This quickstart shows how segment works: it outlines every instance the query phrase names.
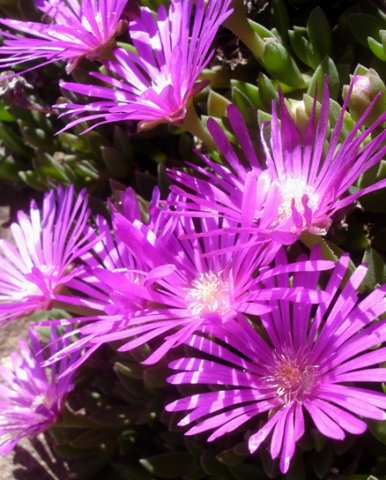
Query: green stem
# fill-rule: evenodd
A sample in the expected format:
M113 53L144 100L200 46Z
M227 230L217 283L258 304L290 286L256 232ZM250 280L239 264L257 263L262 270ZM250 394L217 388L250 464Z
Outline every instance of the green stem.
M261 61L263 58L265 43L253 30L249 23L245 10L243 0L233 0L232 5L234 10L231 16L223 24L249 48L257 59Z
M216 144L215 144L206 127L204 127L198 115L192 102L191 102L187 109L187 112L184 119L180 124L182 127L200 140L212 149L216 149Z

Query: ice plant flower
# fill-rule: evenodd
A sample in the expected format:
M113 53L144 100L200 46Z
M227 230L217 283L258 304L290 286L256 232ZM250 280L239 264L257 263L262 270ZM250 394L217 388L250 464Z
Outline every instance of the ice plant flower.
M40 210L35 201L31 202L29 215L23 212L18 212L18 221L12 224L10 228L14 239L14 244L1 239L0 244L0 326L4 326L13 319L37 310L47 309L51 307L59 288L67 284L80 273L81 268L73 265L74 261L92 247L92 233L87 227L89 214L84 190L74 199L74 187L68 187L50 191L44 195L42 210Z
M84 326L80 327L81 346L88 341L95 344L117 341L122 342L119 351L130 350L149 342L153 351L146 363L155 363L170 350L188 342L195 331L209 331L213 334L237 320L240 315L258 315L267 311L266 299L286 298L295 302L317 303L324 294L319 290L277 285L266 286L265 280L287 271L328 269L333 267L333 262L319 260L280 265L268 269L267 264L279 248L273 244L234 249L239 240L244 241L238 233L213 238L207 235L211 230L221 228L224 222L209 218L203 218L195 222L189 217L169 215L167 211L155 211L156 221L150 217L150 225L137 220L131 221L118 212L114 214L113 226L118 238L125 243L131 254L142 268L133 269L131 265L114 271L103 269L94 271L106 291L111 293L113 301L107 304L106 314L82 321Z
M0 67L4 68L13 67L18 64L37 60L40 62L37 67L59 60L66 62L66 69L69 74L77 65L82 58L93 60L103 61L111 56L111 52L115 45L115 37L124 31L125 21L121 19L127 0L34 0L35 6L43 13L47 23L28 22L4 18L0 19L0 24L25 34L25 36L17 35L2 29L1 34L5 39L4 44L0 48Z
M244 120L234 105L228 106L228 117L241 148L242 154L233 147L220 127L214 120L209 120L208 127L214 140L228 164L221 165L203 156L207 168L191 165L199 175L172 170L169 175L181 185L172 187L174 191L187 199L187 208L192 215L199 216L207 212L230 219L238 223L241 228L267 235L284 244L295 242L304 231L319 235L325 234L329 228L334 213L354 203L360 196L384 187L386 179L365 188L349 191L361 175L371 167L379 162L386 153L386 129L374 134L386 119L386 112L366 129L365 124L366 118L370 115L379 96L373 100L344 140L341 140L345 113L357 78L354 78L334 126L329 134L330 99L327 78L324 84L320 109L315 98L308 123L303 135L288 111L283 95L277 103L273 102L272 119L264 124L261 131L261 141L265 158L258 157Z
M385 286L376 289L361 301L357 289L366 275L367 268L361 265L354 271L346 284L342 285L349 261L348 256L343 256L330 275L326 288L328 295L316 308L281 300L269 301L274 310L262 315L258 331L246 323L216 340L195 335L189 344L212 358L183 358L171 363L170 368L179 371L168 379L172 384L210 384L215 391L200 393L176 400L167 406L168 412L189 411L178 425L190 427L186 434L191 435L212 430L208 440L212 441L243 426L252 433L247 440L250 453L254 453L271 433L270 452L273 459L280 457L280 468L283 473L288 471L298 441L305 432L305 413L307 412L315 427L328 438L343 440L347 434L362 434L366 429L366 419L386 420L386 397L380 385L386 381L386 369L380 366L386 361L386 321L376 319L386 311ZM306 272L294 275L293 284L299 286L317 286L319 274ZM282 276L283 284L289 282Z
M144 264L132 254L124 242L117 238L110 223L103 217L98 215L95 219L95 228L92 234L93 238L93 246L80 257L79 262L85 267L81 273L72 279L69 285L70 290L67 295L59 294L55 297L64 303L71 304L75 300L76 305L97 311L112 314L116 312L133 308L133 303L138 306L135 296L121 296L109 283L104 281L105 272L132 272L133 279L137 278L137 272L145 268ZM130 222L141 221L141 214L135 193L131 188L127 188L120 196L118 203L118 207ZM111 204L112 209L116 208Z
M159 8L156 19L151 10L146 7L141 7L139 16L129 23L129 31L136 53L117 48L113 60L104 62L112 76L93 72L91 75L113 87L62 82L61 87L76 92L103 100L96 102L88 102L84 105L70 104L62 104L57 106L65 109L66 113L81 117L69 124L66 129L82 121L99 119L104 123L125 120L140 120L140 127L150 127L162 122L180 122L185 116L189 99L206 84L202 82L197 83L198 77L213 55L211 45L220 26L231 13L230 0L220 0L207 2L203 0L172 0L168 12L163 5Z
M0 456L7 455L23 437L36 435L44 431L56 423L62 411L67 395L73 388L74 375L62 375L77 358L77 354L72 355L48 368L42 366L45 360L42 350L44 346L40 341L35 330L29 329L29 342L23 339L19 343L19 351L13 353L0 364ZM58 338L56 330L52 329L52 336L53 343L50 348L51 355L55 348L62 348L66 342Z

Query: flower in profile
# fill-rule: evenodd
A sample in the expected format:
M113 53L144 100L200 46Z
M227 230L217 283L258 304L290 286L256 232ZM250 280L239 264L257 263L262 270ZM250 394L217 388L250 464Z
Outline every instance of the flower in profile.
M23 339L19 343L19 351L13 353L0 364L0 456L8 454L23 437L36 435L44 431L56 423L62 411L67 395L73 388L73 374L67 376L65 373L73 362L77 360L78 354L72 355L48 368L42 366L45 360L42 350L44 346L39 339L37 333L31 328L29 332L29 342ZM52 344L50 344L50 353L53 354L54 349L64 347L67 342L59 337L56 330L52 329Z
M356 77L352 82L343 105L329 136L329 124L330 104L327 77L323 89L320 110L315 97L309 120L303 133L289 113L282 94L278 103L273 103L272 120L262 125L261 139L265 160L260 162L243 118L234 105L228 106L228 117L243 153L238 152L230 143L225 134L214 120L209 120L208 127L215 142L228 165L220 165L203 156L203 160L210 169L190 165L200 175L196 176L185 172L171 171L170 174L182 187L173 186L173 190L187 199L187 208L192 215L199 216L206 212L226 217L238 223L240 227L270 236L283 244L293 243L304 231L323 236L329 228L334 213L352 204L361 196L384 187L386 180L380 181L368 187L354 191L348 191L363 173L379 162L386 153L386 132L383 128L378 134L377 130L386 120L386 112L368 127L364 126L380 95L375 97L346 137L341 141L344 118Z
M74 189L72 186L65 189L58 187L57 191L52 190L44 195L42 210L39 209L35 201L31 202L29 216L23 212L18 212L18 221L10 226L15 244L0 239L0 326L4 326L13 319L37 310L50 309L60 286L64 286L80 273L81 268L73 265L74 261L88 250L93 244L93 233L86 227L89 216L84 190L74 200Z
M60 60L67 62L66 69L69 74L74 69L82 58L101 61L110 57L115 44L115 37L123 33L126 22L121 17L128 0L35 0L35 4L47 20L47 23L26 22L18 20L1 18L0 24L25 34L27 36L20 36L2 29L1 34L5 39L0 51L0 67L5 68L36 60L40 61L37 67Z
M168 12L163 5L159 8L156 20L152 11L145 7L141 7L139 16L129 23L129 31L136 53L119 48L114 51L114 58L104 63L112 76L94 72L90 74L114 88L102 86L62 82L61 85L64 89L104 100L83 105L71 104L62 104L57 106L66 110L66 114L81 115L81 118L70 123L67 128L82 121L100 119L105 123L123 120L137 120L141 122L140 127L150 127L162 122L181 122L186 114L188 100L206 84L202 82L197 83L198 77L213 55L211 45L220 26L231 13L230 0L207 1L172 0Z
M155 219L150 216L150 224L144 224L140 220L130 221L123 214L115 213L113 224L118 238L124 242L140 268L133 269L131 265L114 271L103 269L94 271L105 291L110 292L114 301L108 304L106 310L107 315L91 318L80 328L82 346L88 340L95 345L113 341L121 341L120 351L130 350L149 342L153 351L145 363L154 363L161 359L168 351L188 342L195 331L209 331L213 334L237 321L239 316L258 315L267 311L266 299L282 298L303 303L317 303L323 295L322 291L295 286L283 288L272 280L267 286L267 281L284 272L302 270L306 271L332 268L333 263L321 259L291 264L283 260L283 264L272 268L267 267L267 263L277 252L278 248L275 244L236 248L238 241L247 242L239 233L216 237L206 236L214 229L221 229L224 223L211 218L204 218L194 221L189 217L172 215L165 211L154 211Z
M381 388L381 383L386 381L386 369L380 366L386 359L386 321L376 319L386 311L385 286L376 289L361 301L357 290L368 270L362 265L353 272L347 283L343 282L349 262L348 256L343 256L330 275L326 288L328 297L315 307L278 300L269 302L273 310L262 315L258 332L248 323L216 340L195 335L189 345L213 358L182 358L168 365L179 372L168 378L172 384L210 384L215 391L195 394L175 401L166 407L168 411L190 411L178 424L191 427L185 434L192 435L211 430L209 442L243 426L251 433L248 439L249 453L255 452L271 433L270 452L273 459L280 457L280 468L283 473L288 471L298 441L305 433L305 413L307 412L315 427L326 437L341 440L348 434L361 434L367 429L365 419L386 420L386 397ZM293 285L316 286L319 277L313 273L302 273L293 277Z

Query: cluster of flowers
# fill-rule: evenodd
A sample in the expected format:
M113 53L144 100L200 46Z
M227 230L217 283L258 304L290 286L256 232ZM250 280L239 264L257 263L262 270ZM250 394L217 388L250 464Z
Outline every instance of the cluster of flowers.
M82 104L58 104L68 114L82 116L67 125L66 129L82 121L99 119L104 123L126 120L138 120L141 128L163 122L179 122L185 117L188 100L205 86L206 82L197 82L198 77L213 55L212 44L219 27L231 13L230 0L204 1L173 0L168 11L162 6L158 10L156 19L151 9L145 7L137 8L126 0L35 0L35 5L50 21L46 23L25 22L11 19L0 19L0 24L25 33L25 38L5 30L0 32L5 38L4 45L0 47L0 67L10 67L33 60L41 60L33 69L60 60L66 62L66 71L70 74L84 58L102 63L110 74L91 72L92 76L115 89L103 86L61 82L61 87L81 94L99 98L104 101ZM132 49L126 43L126 49L117 44L117 37L130 37Z
M310 255L289 263L279 239L294 241L303 232L329 228L331 213L367 190L345 195L352 171L357 176L385 154L385 132L364 143L373 126L344 141L338 149L331 139L327 152L322 153L327 125L326 103L318 120L310 120L308 140L302 145L292 142L296 128L282 101L280 127L274 112L270 140L266 147L267 168L260 170L242 119L234 110L228 113L252 164L245 167L221 131L213 127L213 136L230 165L230 170L203 157L212 169L200 170L201 176L184 175L184 182L197 188L196 195L177 190L160 206L158 191L153 194L148 221L144 222L133 190L125 191L118 206L112 208L112 226L103 217L96 218L96 228L89 227L85 192L73 200L73 188L53 190L45 196L42 211L32 204L29 217L23 213L12 227L16 246L1 242L1 325L32 311L60 306L72 311L83 309L93 314L74 318L76 341L53 341L48 362L56 373L47 378L35 333L30 351L23 342L21 355L12 360L12 374L3 371L1 430L1 453L8 452L20 437L43 429L55 422L77 366L103 343L121 340L120 352L148 343L153 351L144 363L157 363L168 351L186 343L206 355L173 361L169 367L178 371L167 380L174 384L210 384L216 389L184 398L167 405L169 411L190 410L179 424L193 424L187 435L212 430L210 441L237 428L256 416L271 411L270 418L249 437L249 451L254 452L272 430L271 457L279 456L282 472L288 469L298 439L305 433L304 409L321 432L330 438L343 439L346 432L361 434L367 426L361 418L385 419L386 397L382 391L358 386L359 382L386 382L386 370L378 365L386 361L386 347L373 348L385 342L386 322L378 319L386 310L384 285L360 300L357 291L367 271L363 265L354 270L343 285L350 258L344 254L337 263L322 259L320 249L313 249ZM317 286L322 275L328 275L323 290ZM338 121L331 138L338 137L340 125ZM181 181L181 172L171 172ZM267 265L274 258L274 267Z
M242 116L233 105L228 108L228 118L238 145L233 144L214 120L208 122L208 128L225 162L220 164L202 155L203 166L192 165L189 172L169 171L175 183L167 199L161 200L156 189L145 219L133 190L124 191L117 205L111 205L111 221L98 215L91 223L85 191L74 197L74 188L53 190L45 195L41 211L33 202L29 215L22 213L12 227L15 245L0 242L0 326L36 311L59 307L75 315L65 321L65 333L53 328L51 345L44 351L32 328L30 346L23 342L20 353L11 357L11 366L1 369L0 402L0 454L8 453L21 437L42 431L57 421L68 392L72 389L78 367L103 344L114 341L119 351L128 351L148 343L151 353L144 364L156 364L171 351L187 345L198 355L176 359L168 366L176 372L167 379L172 384L207 385L211 387L165 405L169 412L186 412L179 425L188 426L187 436L210 431L209 441L243 427L251 454L270 436L270 455L279 459L281 472L288 472L298 441L311 423L328 438L339 439L366 431L366 419L386 419L386 397L380 386L386 379L386 355L385 286L380 286L363 298L358 291L367 271L365 264L353 269L346 253L336 262L324 259L320 247L289 261L289 246L311 234L314 241L329 231L334 213L351 205L362 195L385 187L386 179L361 190L350 189L361 175L386 155L385 113L369 126L367 120L378 98L374 99L345 139L341 137L344 117L355 82L354 78L334 127L329 126L330 103L327 80L319 104L315 98L307 127L300 132L283 99L273 104L271 120L261 129L259 156ZM193 1L173 0L169 12L160 7L157 21L146 7L133 15L122 1L36 1L36 5L56 23L32 24L1 19L2 24L39 37L33 42L8 33L0 53L8 55L2 66L35 58L67 59L69 72L82 57L101 60L117 76L93 75L116 88L63 84L74 91L109 100L84 106L70 105L70 114L86 112L86 118L105 122L133 119L152 124L161 121L179 121L184 117L187 99L197 91L196 79L210 57L210 45L221 23L230 15L230 1L195 2L195 21L190 23ZM137 53L115 47L115 37L127 25Z

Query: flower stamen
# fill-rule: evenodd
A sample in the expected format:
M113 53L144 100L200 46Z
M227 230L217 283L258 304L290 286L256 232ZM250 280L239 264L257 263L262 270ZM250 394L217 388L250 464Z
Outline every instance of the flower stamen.
M230 309L229 284L221 278L221 273L217 274L213 272L207 272L205 273L201 273L199 277L192 282L192 286L187 293L187 299L189 303L189 308L193 315L199 315L217 312L221 314L227 313Z

